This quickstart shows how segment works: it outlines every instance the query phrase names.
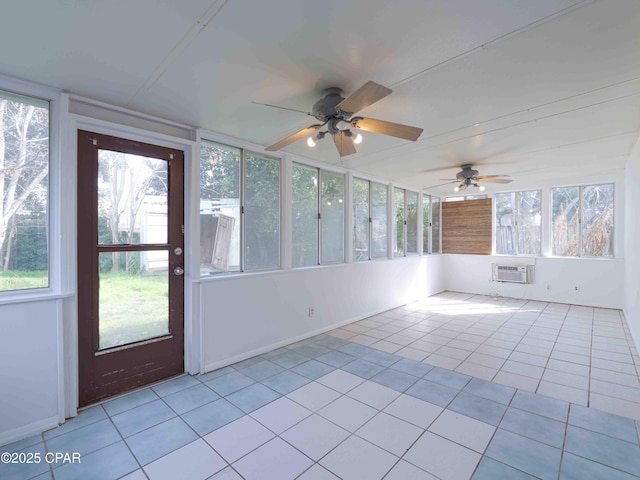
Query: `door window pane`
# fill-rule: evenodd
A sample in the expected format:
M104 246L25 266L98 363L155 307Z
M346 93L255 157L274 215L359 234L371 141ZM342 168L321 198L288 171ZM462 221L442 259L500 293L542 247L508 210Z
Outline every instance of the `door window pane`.
M240 270L240 175L241 153L239 149L203 140L201 144L200 161L200 256L201 272L206 274Z
M405 189L394 188L394 205L395 227L394 257L405 256L405 249L404 245L405 237Z
M280 160L251 152L246 152L245 169L245 191L244 212L245 232L244 265L246 270L273 268L280 266L280 201Z
M387 212L388 200L388 186L372 182L371 185L371 215L372 219L371 234L371 258L386 258L388 254L387 234L388 228L388 216Z
M582 216L582 233L583 255L588 256L609 257L613 257L614 213L614 184L605 184L603 185L593 185L583 187L582 207L583 211Z
M418 250L418 228L417 224L418 204L418 193L416 192L406 191L406 233L407 237L406 244L406 250L407 254L417 254Z
M49 286L48 224L49 196L48 174L49 170L49 102L0 91L0 287L0 291L40 288Z
M317 265L318 261L317 255L318 233L318 169L301 165L294 164L292 171L292 227L292 266L297 267Z
M168 252L155 250L139 252L104 252L99 254L99 298L98 302L99 320L99 348L103 349L152 338L169 333L168 276ZM132 266L127 270L114 270L113 266L122 263Z
M98 149L98 244L139 244L168 243L167 217L167 185L168 163L162 160L108 150Z
M370 227L369 190L370 181L354 178L353 183L352 205L353 209L353 257L354 261L358 261L369 260Z
M579 256L579 187L562 187L552 189L552 240L553 238L552 251L553 255L562 256Z
M321 263L332 263L344 261L344 188L345 178L343 174L339 174L323 171L321 173Z

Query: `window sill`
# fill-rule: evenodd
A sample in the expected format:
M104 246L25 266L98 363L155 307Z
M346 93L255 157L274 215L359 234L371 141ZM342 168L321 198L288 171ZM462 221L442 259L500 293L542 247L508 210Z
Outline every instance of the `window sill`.
M44 301L56 300L73 297L76 293L56 293L48 291L49 292L35 293L24 293L6 292L0 293L0 306L4 305L26 303L30 303Z

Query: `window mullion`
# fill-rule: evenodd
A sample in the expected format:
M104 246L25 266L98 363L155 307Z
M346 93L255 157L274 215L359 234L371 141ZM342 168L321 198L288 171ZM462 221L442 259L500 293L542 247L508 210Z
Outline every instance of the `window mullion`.
M246 180L245 176L246 168L246 154L244 149L241 149L240 174L240 253L239 251L240 259L240 271L245 271L245 229L246 225L245 214L245 200Z
M323 181L321 168L320 170L318 167L317 172L318 184L316 189L317 201L317 230L316 253L316 261L317 265L322 265L322 257L321 253L322 249L322 220L321 216L322 208L322 181Z
M584 253L583 246L583 198L584 186L579 186L578 205L578 250L578 256L582 257Z
M515 221L515 246L514 250L516 255L520 254L519 248L520 230L520 218L521 192L516 192L515 195L516 210Z

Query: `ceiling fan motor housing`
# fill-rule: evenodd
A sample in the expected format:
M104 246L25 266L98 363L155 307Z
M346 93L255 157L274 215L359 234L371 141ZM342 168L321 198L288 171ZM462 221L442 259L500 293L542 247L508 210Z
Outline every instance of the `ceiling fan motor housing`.
M335 87L323 89L322 93L323 97L314 103L311 114L317 119L323 122L330 118L335 117L339 119L349 118L342 113L335 107L344 100L342 89Z
M460 180L471 179L478 176L479 172L476 170L472 169L472 165L470 164L466 164L461 166L462 170L456 174L456 178Z

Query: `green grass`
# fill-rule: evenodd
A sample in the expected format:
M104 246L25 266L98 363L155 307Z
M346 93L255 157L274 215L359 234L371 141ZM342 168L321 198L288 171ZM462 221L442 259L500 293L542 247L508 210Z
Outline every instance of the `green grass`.
M48 287L48 271L0 271L0 292L6 291L27 289Z
M128 343L168 333L168 282L166 274L162 275L129 275L123 272L111 273L100 273L100 295L99 299L100 335L100 347L104 348Z

